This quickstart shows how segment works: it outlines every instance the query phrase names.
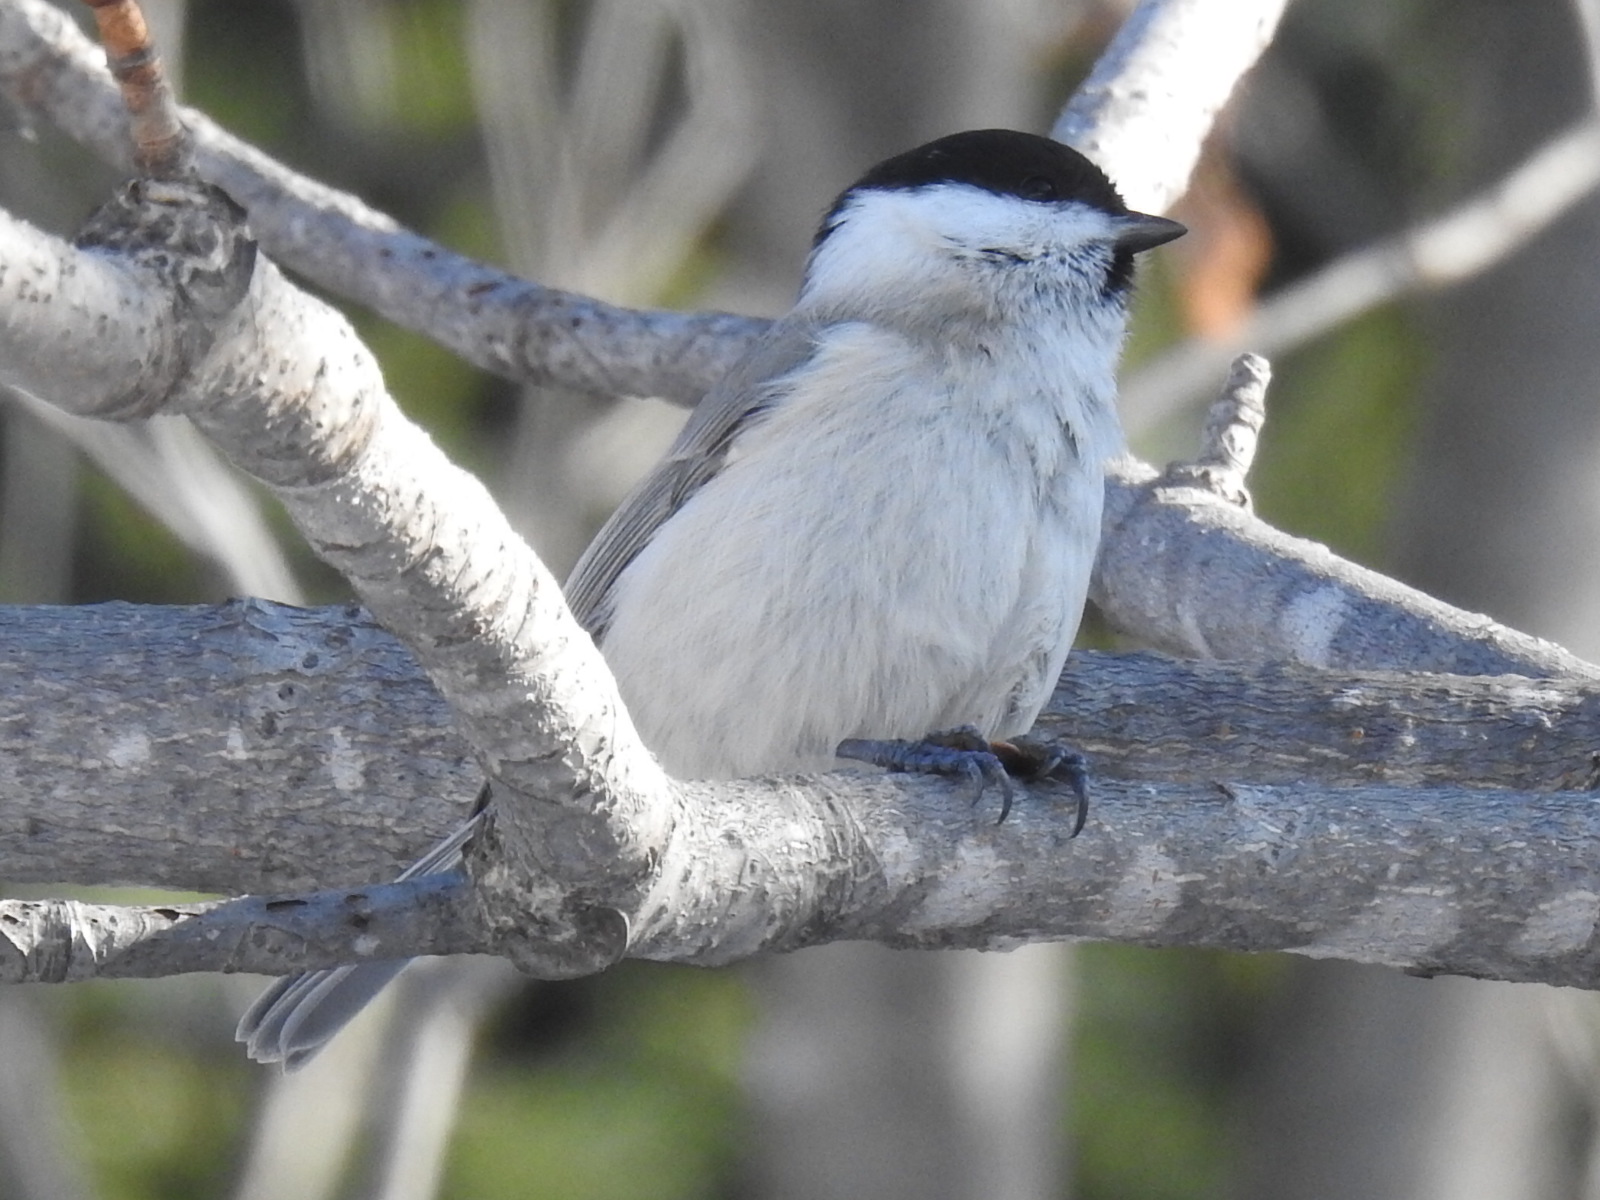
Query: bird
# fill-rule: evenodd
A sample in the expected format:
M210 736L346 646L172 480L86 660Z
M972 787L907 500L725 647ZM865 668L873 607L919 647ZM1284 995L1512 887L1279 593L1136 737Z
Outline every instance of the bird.
M1105 463L1125 448L1114 399L1136 256L1186 232L1178 221L1129 210L1106 174L1079 151L1038 134L986 128L947 135L878 163L838 196L819 223L794 307L771 325L702 400L665 456L600 528L565 587L570 608L601 649L636 728L665 771L679 778L711 779L837 768L843 755L889 767L994 777L995 755L1028 731L1053 689L1081 620L1100 534ZM405 965L397 961L334 968L279 980L244 1015L237 1034L252 1058L299 1067ZM401 877L454 869L481 812Z

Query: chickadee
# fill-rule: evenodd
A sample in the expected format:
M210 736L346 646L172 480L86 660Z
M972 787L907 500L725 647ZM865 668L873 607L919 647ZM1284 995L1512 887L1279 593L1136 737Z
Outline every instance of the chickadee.
M1026 732L1050 694L1079 624L1100 535L1104 462L1123 448L1114 387L1135 255L1181 236L1182 224L1128 210L1107 177L1082 154L1044 137L999 129L952 134L878 164L835 201L816 236L798 299L698 406L671 450L596 536L567 583L568 603L603 651L638 731L669 774L698 779L833 768L840 745L873 758L872 746L964 725L991 739ZM386 961L279 980L244 1016L237 1034L254 1059L300 1065L405 964ZM449 870L459 862L464 829L407 873ZM925 760L889 747L886 766Z

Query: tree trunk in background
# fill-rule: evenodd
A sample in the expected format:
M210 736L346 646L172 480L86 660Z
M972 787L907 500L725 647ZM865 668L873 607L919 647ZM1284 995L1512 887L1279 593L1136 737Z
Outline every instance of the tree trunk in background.
M1571 1115L1547 1042L1547 988L1456 979L1420 980L1383 968L1328 962L1305 965L1283 998L1279 1025L1263 1033L1267 1051L1250 1100L1244 1133L1247 1197L1265 1200L1542 1200L1574 1196L1574 1163L1563 1124Z
M1069 957L1059 946L1032 946L1007 954L893 952L877 946L845 943L764 962L750 970L760 1004L760 1024L748 1055L746 1077L758 1127L747 1166L752 1195L768 1200L814 1200L819 1197L982 1197L991 1200L1062 1195L1063 1052L1070 1018Z
M1533 986L1414 979L1380 969L1329 962L1302 964L1277 1028L1264 1038L1264 1063L1245 1117L1249 1196L1267 1200L1542 1200L1581 1195L1591 1116L1561 1073L1550 1034L1552 1010L1577 1004L1592 1011L1593 997ZM1600 342L1600 205L1592 202L1501 267L1425 306L1433 355L1409 480L1394 519L1394 554L1385 568L1436 596L1552 639L1589 658L1600 656L1600 502ZM1458 196L1494 178L1581 111L1588 92L1574 14L1555 0L1513 5L1477 0L1438 8L1419 39L1417 54L1449 56L1459 64L1455 161L1471 164L1473 179L1452 182Z

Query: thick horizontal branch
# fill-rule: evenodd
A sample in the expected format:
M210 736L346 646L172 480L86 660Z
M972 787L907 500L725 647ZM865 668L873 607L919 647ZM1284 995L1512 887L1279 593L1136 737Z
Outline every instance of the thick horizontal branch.
M677 832L662 868L671 900L636 913L631 955L657 960L711 964L828 941L863 938L916 948L1002 948L1026 942L1079 938L1332 956L1413 970L1600 987L1600 800L1588 792L1542 793L1409 788L1101 783L1096 788L1094 824L1078 839L1066 836L1071 800L1062 788L1030 788L1005 826L991 823L992 803L970 808L958 788L917 778L843 774L816 778L688 786L685 809L695 816ZM476 920L474 893L461 876L301 897L119 910L61 902L0 904L0 979L62 979L242 970L278 972L403 954L501 949Z
M735 787L718 789L733 829L759 814L788 831L793 853L832 862L804 830L837 847L840 829L849 831L840 861L850 862L809 912L790 914L788 928L771 939L779 947L855 936L915 947L1002 946L1066 937L1258 951L1275 950L1380 963L1415 970L1594 987L1600 984L1600 801L1590 792L1537 793L1413 788L1332 788L1297 786L1101 784L1096 790L1093 826L1075 841L1066 836L1071 800L1065 788L1033 789L1004 826L992 826L944 788L936 797L887 776L818 796L831 780L740 798ZM635 954L681 958L682 925L666 936L640 938ZM745 861L741 876L763 885L771 863Z
M1207 663L1151 655L1075 652L1039 723L1038 732L1072 743L1089 754L1096 776L1158 783L1236 781L1260 784L1435 786L1445 789L1591 790L1600 784L1600 687L1597 683L1438 674L1329 672L1282 664Z
M20 882L126 883L229 893L345 886L388 878L460 821L481 780L444 702L405 647L356 608L299 609L254 600L217 606L160 606L0 607L0 834L0 876ZM1320 672L1291 666L1191 662L1158 656L1077 653L1043 719L1043 727L1090 752L1099 789L1114 779L1131 781L1437 785L1448 795L1486 786L1531 791L1588 786L1596 744L1600 687L1584 681Z
M0 876L14 882L140 885L219 893L302 890L388 880L462 819L482 779L446 707L408 650L357 608L304 610L252 600L223 605L155 608L121 604L56 608L0 606L0 846Z

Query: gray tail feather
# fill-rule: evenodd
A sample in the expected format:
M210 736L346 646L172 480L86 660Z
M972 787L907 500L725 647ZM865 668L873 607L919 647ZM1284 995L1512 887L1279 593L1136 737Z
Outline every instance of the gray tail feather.
M409 960L399 959L348 965L286 977L270 985L241 1017L235 1039L245 1044L248 1057L261 1062L281 1062L287 1071L304 1065L406 967ZM481 823L489 791L486 784L469 819L399 876L400 881L459 869L463 848Z
M246 1045L248 1057L263 1063L281 1062L286 1070L294 1070L308 1062L318 1050L363 1009L410 961L401 959L346 966L282 978L266 989L243 1015L235 1037Z

